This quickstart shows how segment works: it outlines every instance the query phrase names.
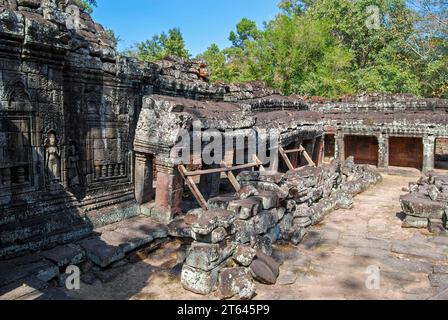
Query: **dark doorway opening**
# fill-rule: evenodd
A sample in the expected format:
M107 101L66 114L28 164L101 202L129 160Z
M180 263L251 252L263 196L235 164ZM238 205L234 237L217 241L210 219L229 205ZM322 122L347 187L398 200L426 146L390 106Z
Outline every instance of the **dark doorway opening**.
M345 154L346 158L353 156L355 159L355 163L360 164L368 164L378 166L378 141L376 137L372 136L357 136L349 135L345 137Z
M409 167L416 168L421 170L423 166L423 143L421 138L405 137L389 137L389 165L392 166L405 167Z
M335 135L333 134L326 134L324 140L324 161L327 162L331 161L335 156Z

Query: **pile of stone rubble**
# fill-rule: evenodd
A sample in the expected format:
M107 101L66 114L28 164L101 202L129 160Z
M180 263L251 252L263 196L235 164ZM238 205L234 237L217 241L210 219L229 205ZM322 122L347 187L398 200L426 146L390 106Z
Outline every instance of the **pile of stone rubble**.
M437 234L446 233L447 227L448 201L448 175L438 174L440 173L430 172L426 176L419 179L418 182L409 184L409 194L402 196L400 200L403 212L406 215L403 224L403 228L428 228L429 232Z
M267 284L275 284L279 275L280 264L271 257L273 249L272 245L277 242L291 242L298 245L305 236L309 227L319 223L332 210L352 207L352 197L381 180L381 176L372 167L355 165L352 158L344 162L335 161L330 165L317 168L305 167L285 174L265 172L241 172L237 177L242 187L236 194L209 199L210 210L192 210L184 218L174 221L169 227L171 234L191 235L194 239L184 263L181 280L185 289L200 294L209 294L217 289L219 297L223 299L231 298L250 299L255 295L255 281Z

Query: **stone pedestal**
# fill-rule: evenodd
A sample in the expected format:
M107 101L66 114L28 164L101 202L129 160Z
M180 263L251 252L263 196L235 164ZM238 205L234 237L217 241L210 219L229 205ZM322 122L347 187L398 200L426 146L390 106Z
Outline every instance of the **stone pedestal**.
M153 211L153 215L163 221L168 222L172 220L174 216L182 214L181 206L182 200L184 183L176 165L164 161L156 158L155 164L157 173L156 192L155 200L156 204Z
M435 137L433 136L425 136L423 139L423 167L422 169L424 173L434 170L435 152Z
M142 204L147 203L154 200L153 179L153 156L148 154L138 154L137 152L135 160L135 198L138 204Z

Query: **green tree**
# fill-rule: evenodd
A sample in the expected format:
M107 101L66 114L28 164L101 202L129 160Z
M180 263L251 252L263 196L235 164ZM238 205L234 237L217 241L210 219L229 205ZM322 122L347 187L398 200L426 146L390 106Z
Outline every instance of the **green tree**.
M234 47L244 48L246 41L254 41L258 39L260 35L260 31L258 29L255 21L250 20L244 17L236 26L236 32L232 31L229 36L229 41L231 41Z
M92 13L94 7L97 7L97 1L95 0L77 0L81 9L88 13Z
M168 34L162 33L159 35L155 35L149 40L136 44L136 54L141 60L150 62L161 59L169 55L173 55L181 57L188 58L190 55L188 51L185 47L185 42L181 33L178 28L173 28L168 31Z

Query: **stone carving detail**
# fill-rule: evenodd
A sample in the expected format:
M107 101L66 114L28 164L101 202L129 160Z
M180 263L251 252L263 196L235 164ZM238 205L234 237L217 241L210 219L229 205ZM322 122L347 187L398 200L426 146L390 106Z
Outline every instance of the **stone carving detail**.
M59 142L55 131L50 131L47 135L48 137L45 143L45 163L46 173L48 185L50 188L58 184L61 180L61 154L59 146Z
M82 183L82 176L81 171L79 165L79 156L77 147L76 142L72 141L69 143L68 152L68 160L67 164L68 176L68 183L69 187L74 188L79 187Z

